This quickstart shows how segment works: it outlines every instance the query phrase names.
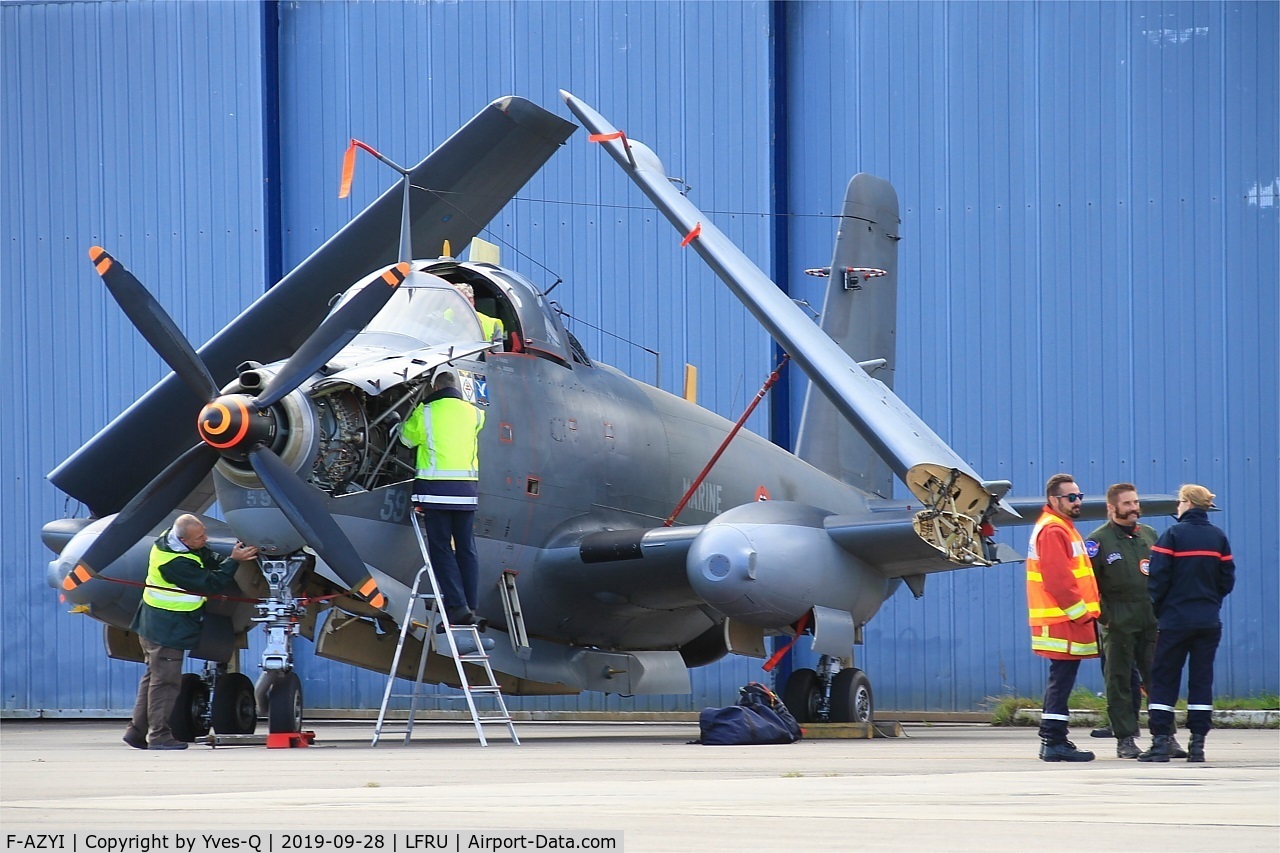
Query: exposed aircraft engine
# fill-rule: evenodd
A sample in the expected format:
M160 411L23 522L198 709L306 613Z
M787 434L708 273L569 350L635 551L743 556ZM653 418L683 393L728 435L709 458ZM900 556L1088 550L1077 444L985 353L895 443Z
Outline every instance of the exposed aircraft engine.
M791 625L816 606L849 613L858 625L868 620L878 610L894 582L867 567L832 540L822 521L833 513L803 504L779 501L745 504L727 511L708 524L691 545L686 564L689 582L704 601L728 617L772 630Z
M319 430L319 449L312 475L312 482L331 491L339 491L357 475L365 461L367 423L364 411L353 392L339 392L325 395L314 400Z

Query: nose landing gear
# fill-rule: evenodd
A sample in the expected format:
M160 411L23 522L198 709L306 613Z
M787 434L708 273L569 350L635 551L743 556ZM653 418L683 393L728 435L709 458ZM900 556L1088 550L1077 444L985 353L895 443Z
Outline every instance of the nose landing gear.
M262 675L254 692L258 711L267 716L270 734L301 732L303 708L301 682L296 672L292 670L292 640L299 632L298 621L303 609L292 593L292 584L304 563L304 557L299 553L280 560L261 560L261 570L269 586L269 595L257 604L259 613L252 621L264 623L267 640L262 656Z
M793 671L787 680L782 694L783 702L800 723L836 723L855 722L872 723L874 718L874 704L870 681L863 671L852 666L844 667L841 659L823 654L816 669L804 668Z

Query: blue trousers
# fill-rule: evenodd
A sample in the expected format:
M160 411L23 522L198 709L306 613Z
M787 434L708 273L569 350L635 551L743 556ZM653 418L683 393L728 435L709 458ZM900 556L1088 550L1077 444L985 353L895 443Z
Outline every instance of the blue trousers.
M1205 735L1211 730L1213 666L1222 631L1220 625L1211 628L1160 630L1158 636L1151 685L1148 696L1150 728L1153 735L1169 735L1174 733L1174 706L1178 698L1183 669L1188 662L1188 710L1187 727L1192 734Z
M1043 702L1042 721L1039 731L1040 737L1048 743L1062 743L1068 739L1069 723L1069 697L1074 687L1081 659L1072 660L1050 660L1049 675Z
M452 619L454 614L469 609L476 610L478 597L478 557L474 536L474 510L448 510L425 507L422 515L428 546L428 553L441 590L446 611Z

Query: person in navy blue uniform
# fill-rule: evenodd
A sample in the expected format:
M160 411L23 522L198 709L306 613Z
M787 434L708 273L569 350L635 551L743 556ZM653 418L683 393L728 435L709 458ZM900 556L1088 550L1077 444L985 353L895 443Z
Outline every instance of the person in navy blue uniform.
M1173 732L1174 712L1184 665L1188 663L1188 728L1191 732L1187 762L1204 762L1204 741L1211 727L1213 666L1222 631L1220 615L1222 600L1233 590L1236 569L1225 532L1209 522L1207 510L1213 507L1214 495L1201 485L1187 484L1179 488L1178 523L1169 528L1152 547L1148 586L1159 629L1148 702L1149 720L1153 741L1151 748L1138 757L1141 762L1168 762L1171 756L1170 739Z

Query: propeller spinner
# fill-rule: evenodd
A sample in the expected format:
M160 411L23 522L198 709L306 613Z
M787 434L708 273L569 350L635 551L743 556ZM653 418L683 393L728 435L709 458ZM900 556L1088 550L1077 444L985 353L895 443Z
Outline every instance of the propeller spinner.
M109 565L162 520L206 476L220 458L248 461L288 520L319 555L360 598L381 609L386 603L365 563L331 515L318 491L300 478L269 447L278 430L278 416L272 406L295 389L355 337L382 308L409 273L409 263L402 262L387 270L381 278L386 287L368 286L327 319L294 353L260 396L221 393L207 367L167 313L135 276L102 248L94 246L88 253L109 291L141 334L198 398L208 401L196 419L199 441L138 493L94 542L62 583L68 592L97 575L96 567Z

